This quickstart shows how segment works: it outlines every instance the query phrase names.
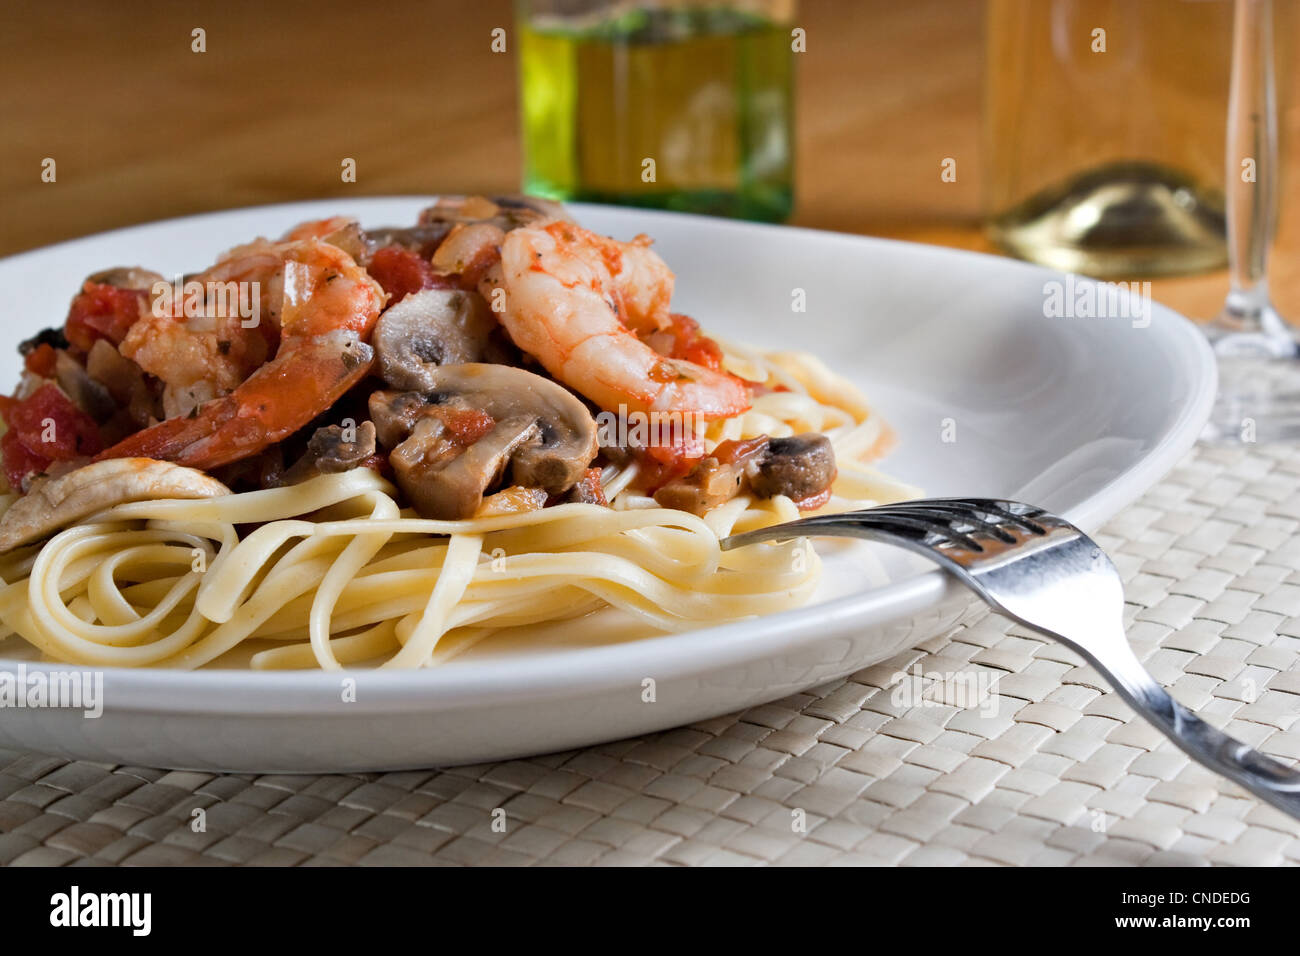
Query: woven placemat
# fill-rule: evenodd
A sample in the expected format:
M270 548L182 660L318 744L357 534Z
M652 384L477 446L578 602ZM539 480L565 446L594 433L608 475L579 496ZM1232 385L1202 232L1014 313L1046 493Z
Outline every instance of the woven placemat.
M0 864L717 864L1098 865L1292 864L1300 861L1300 825L1199 767L1128 710L1074 654L979 610L951 632L847 678L778 702L672 731L574 752L440 771L312 776L239 776L107 766L0 750ZM1126 578L1128 636L1144 663L1177 698L1220 727L1288 763L1300 754L1300 579L1300 450L1268 447L1248 450L1199 448L1157 487L1111 522L1099 537Z

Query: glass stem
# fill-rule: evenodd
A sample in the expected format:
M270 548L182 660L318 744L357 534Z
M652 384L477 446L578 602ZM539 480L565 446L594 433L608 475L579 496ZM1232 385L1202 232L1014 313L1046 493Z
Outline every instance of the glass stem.
M1272 0L1235 0L1232 62L1226 152L1226 217L1231 289L1219 324L1226 330L1292 341L1286 325L1270 306L1267 282L1267 259L1274 228L1276 176L1277 134L1272 38Z

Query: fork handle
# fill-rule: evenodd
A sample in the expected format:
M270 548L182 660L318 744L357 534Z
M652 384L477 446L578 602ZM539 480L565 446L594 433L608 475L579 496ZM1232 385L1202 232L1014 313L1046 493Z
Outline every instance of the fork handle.
M1228 778L1294 818L1300 819L1300 774L1207 723L1173 698L1146 670L1124 643L1111 648L1123 647L1122 655L1111 654L1110 666L1078 646L1072 645L1087 658L1136 712L1144 717L1194 760Z
M986 581L929 540L937 518L933 515L902 514L887 507L836 515L819 515L730 537L721 543L724 550L767 540L786 539L804 534L827 534L876 540L904 547L940 564L996 610L1035 631L1064 644L1086 658L1134 710L1148 720L1194 760L1224 776L1294 818L1300 819L1300 774L1211 726L1173 699L1140 662L1127 642L1118 610L1113 625L1078 641L1015 613L986 588ZM1063 524L1062 520L1035 510L1033 520ZM1088 551L1100 551L1090 539L1073 529L1080 536L1079 545Z

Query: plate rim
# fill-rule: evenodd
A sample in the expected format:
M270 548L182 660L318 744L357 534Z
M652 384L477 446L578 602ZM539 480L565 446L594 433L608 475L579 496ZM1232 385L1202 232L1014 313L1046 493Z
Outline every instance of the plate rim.
M417 709L427 713L456 709L464 703L518 702L522 695L541 700L597 692L653 676L660 682L745 664L815 643L818 631L830 631L833 624L900 619L967 592L936 568L881 587L761 617L532 658L523 667L503 668L500 661L474 661L417 670L299 670L289 671L140 669L47 663L0 657L0 669L21 664L28 673L72 670L102 672L116 714L184 711L193 714L337 714L339 679L352 678L365 690L344 713L378 714ZM1090 531L1139 498L1177 463L1196 441L1209 416L1217 388L1217 368L1211 346L1193 322L1170 307L1153 300L1151 321L1166 330L1172 356L1190 376L1191 393L1158 443L1144 457L1062 515ZM654 219L695 220L726 231L775 233L872 246L904 247L928 256L997 262L999 267L1058 280L1067 273L987 253L895 239L811 228L715 218L696 214L587 203L569 203L570 208ZM435 200L437 194L342 196L259 204L207 211L123 226L0 257L0 267L95 240L220 217L333 208Z

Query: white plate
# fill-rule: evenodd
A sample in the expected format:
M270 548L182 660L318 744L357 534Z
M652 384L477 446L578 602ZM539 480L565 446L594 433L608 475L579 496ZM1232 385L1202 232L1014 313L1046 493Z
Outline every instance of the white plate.
M722 336L769 346L806 348L858 383L901 436L884 468L937 494L1001 495L1033 501L1093 529L1154 483L1191 446L1210 409L1216 383L1212 355L1196 327L1158 305L1145 329L1124 318L1045 318L1044 285L1060 276L1010 260L910 244L688 216L598 207L574 208L581 223L622 238L646 231L678 277L676 306ZM340 675L317 672L110 670L104 672L104 716L92 720L70 710L0 709L0 744L101 761L208 770L314 772L421 767L553 751L658 730L774 700L879 661L954 624L973 602L945 578L892 548L825 548L827 577L813 606L748 622L597 646L573 646L550 630L525 646L485 647L435 670L355 673L356 701L344 703ZM0 260L0 284L7 296L0 383L7 389L19 371L11 347L44 326L60 324L81 277L107 266L142 264L168 275L201 267L228 246L330 214L355 214L368 226L410 224L427 199L334 200L238 210L129 228ZM0 646L0 668L11 668L27 654L12 640ZM806 290L807 312L792 313L794 289ZM655 703L642 702L645 678L655 679ZM955 428L955 441L943 441L945 423Z

